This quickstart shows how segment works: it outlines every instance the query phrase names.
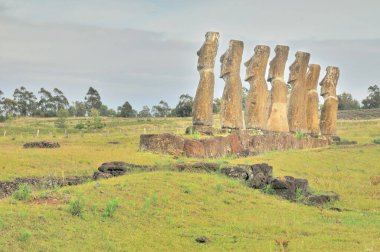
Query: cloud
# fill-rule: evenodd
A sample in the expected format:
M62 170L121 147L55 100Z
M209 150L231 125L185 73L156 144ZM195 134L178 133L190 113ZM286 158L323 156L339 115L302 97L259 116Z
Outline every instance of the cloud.
M2 41L0 51L0 88L9 92L17 85L26 85L36 90L43 86L47 87L60 86L69 96L81 99L91 84L100 90L107 102L114 107L121 104L127 99L141 106L145 103L159 102L161 98L174 100L174 96L179 96L181 91L186 91L186 82L196 74L196 45L184 42L164 39L163 34L129 29L118 29L100 28L88 26L47 24L31 24L8 18L0 17L0 40ZM175 92L167 93L174 88ZM3 87L9 84L9 88Z
M194 1L145 0L139 1L110 0L106 2L101 0L69 0L65 1L21 0L17 1L0 0L0 89L10 96L16 87L24 85L36 92L42 87L49 88L60 87L71 100L82 100L89 86L93 86L99 90L105 103L115 108L127 100L139 109L144 105L153 105L164 99L174 106L180 94L187 93L194 95L199 76L196 70L197 57L196 52L203 42L205 32L209 30L219 31L221 35L220 46L216 62L215 73L219 73L218 57L227 49L229 38L244 40L245 46L243 61L251 57L256 44L266 44L271 46L272 56L275 44L287 44L291 47L287 68L294 59L294 55L297 50L303 50L311 53L311 62L321 64L323 69L329 65L340 66L341 74L338 90L352 92L355 98L362 99L367 95L367 88L380 78L378 70L380 55L380 30L376 28L380 20L378 13L380 1L368 0L365 4L355 1L309 1L299 0L279 1L275 0L255 1L242 0ZM224 85L223 81L217 77L215 95L220 97ZM245 70L242 66L242 77Z

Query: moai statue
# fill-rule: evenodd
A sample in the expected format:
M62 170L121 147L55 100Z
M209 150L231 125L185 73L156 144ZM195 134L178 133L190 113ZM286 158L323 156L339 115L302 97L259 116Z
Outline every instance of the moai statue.
M321 95L324 99L324 104L321 111L320 125L321 133L324 135L336 135L336 126L338 106L338 99L336 93L336 89L339 77L340 72L338 67L328 66L326 69L326 75L320 83L321 89Z
M267 81L271 82L272 86L270 96L270 105L268 113L269 116L266 129L269 131L280 132L289 132L289 129L287 115L287 99L288 89L286 84L284 80L284 75L285 65L288 58L289 48L288 46L281 45L277 45L275 49L276 54L269 64L270 66Z
M319 125L318 110L319 101L318 96L317 88L320 71L321 67L317 64L310 64L308 68L306 79L307 95L306 108L307 128L308 132L312 135L318 135L320 131Z
M250 89L248 95L246 103L246 127L249 128L262 129L266 129L268 117L268 93L269 95L267 84L265 77L266 67L267 67L270 51L270 47L263 45L257 45L254 50L254 56L249 59L244 65L247 67L246 72L246 76L245 81L248 81L250 85Z
M295 56L296 58L292 65L289 68L290 71L288 83L292 86L288 106L288 114L289 130L292 132L296 132L307 133L306 110L307 93L306 84L306 78L307 68L309 63L310 57L310 53L302 52L298 51Z
M223 78L225 85L221 102L221 109L220 116L221 124L222 128L237 129L243 129L242 98L242 84L240 76L240 68L244 46L243 42L235 40L230 40L228 50L222 55L220 59L221 65L221 71L220 78Z
M218 32L207 32L205 36L205 42L197 53L198 57L198 62L197 69L200 75L200 79L196 93L193 106L193 125L207 126L212 127L213 123L213 99L215 80L214 74L213 70L214 70L215 59L217 52L218 48L219 34Z

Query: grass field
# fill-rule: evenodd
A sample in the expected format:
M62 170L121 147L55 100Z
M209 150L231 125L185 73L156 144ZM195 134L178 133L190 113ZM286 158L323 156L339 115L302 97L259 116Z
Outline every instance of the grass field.
M380 176L380 145L372 143L374 139L380 139L380 120L360 121L338 121L338 133L342 139L359 141L357 146L332 146L318 149L275 152L248 158L227 158L205 161L249 164L266 162L273 166L275 176L288 175L307 178L314 191L334 191L340 194L341 200L330 206L346 209L342 212L331 211L289 202L248 188L240 183L217 174L168 172L164 168L176 163L196 160L186 158L174 159L170 156L138 152L139 134L169 132L181 134L191 122L191 118L143 119L105 119L108 126L101 130L80 132L73 127L86 119L69 119L68 139L64 137L64 132L54 128L54 119L19 119L0 125L0 181L11 180L17 177L36 176L48 176L91 175L101 163L116 160L162 167L162 171L134 174L73 187L58 188L47 191L32 192L30 199L22 201L10 198L0 200L0 251L182 251L208 250L265 251L380 251L380 185L371 184L370 176ZM63 146L59 149L22 149L23 143L35 140L57 141ZM68 209L76 202L81 206L80 217L72 215ZM118 206L113 216L107 216L108 211L107 204L112 206L112 199ZM198 236L206 236L212 241L206 244L199 244L194 241ZM109 144L110 141L119 141L119 145Z

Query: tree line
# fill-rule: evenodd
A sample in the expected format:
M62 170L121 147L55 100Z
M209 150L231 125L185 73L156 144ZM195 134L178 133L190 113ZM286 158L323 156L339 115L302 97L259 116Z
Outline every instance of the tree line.
M135 110L127 100L115 110L110 108L101 101L101 97L98 91L91 86L85 96L83 101L75 101L70 104L68 100L60 89L54 88L52 91L42 88L38 91L38 97L32 92L23 87L15 89L12 98L3 97L3 93L0 89L0 121L17 116L48 117L59 117L62 115L81 117L91 115L95 109L100 116L111 117L188 117L192 115L193 97L187 94L182 94L179 98L179 103L172 109L166 101L162 100L156 105L151 108L144 105L141 111ZM338 95L339 103L339 110L345 110L365 108L380 108L380 89L376 84L368 88L369 95L362 101L362 105L349 93L345 92ZM221 98L215 98L213 104L213 112L217 114L220 110ZM244 86L243 91L243 108L244 106L248 91Z
M0 89L0 122L17 116L42 117L62 117L63 115L77 117L91 116L94 112L100 116L111 117L188 117L192 115L193 97L187 94L182 94L179 98L178 104L172 109L166 101L162 100L156 105L152 107L144 106L141 111L135 110L127 100L115 110L102 103L100 94L95 88L91 87L88 90L83 101L75 101L70 104L63 92L59 89L55 88L51 91L41 87L37 96L23 86L14 90L12 97L3 97L3 93ZM220 100L216 99L215 109L217 110L220 105Z
M377 85L373 85L368 88L368 92L369 94L366 98L362 100L361 105L360 104L358 100L354 99L352 95L350 93L344 92L338 96L339 103L338 108L340 110L347 110L360 109L362 108L367 109L376 108L380 108L380 89Z

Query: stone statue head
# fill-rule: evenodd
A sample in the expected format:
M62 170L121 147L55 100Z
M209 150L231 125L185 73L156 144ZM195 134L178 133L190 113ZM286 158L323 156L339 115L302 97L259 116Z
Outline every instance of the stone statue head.
M230 73L234 72L239 73L240 71L240 65L242 60L242 56L244 47L244 43L242 41L234 40L230 40L228 50L220 57L221 69L220 78L222 78Z
M271 60L269 64L270 66L267 80L270 81L273 79L278 78L282 79L284 78L284 74L285 66L287 59L288 59L289 47L284 45L277 45L274 51L275 51L275 57Z
M200 70L206 68L214 68L215 58L217 53L219 40L219 33L217 32L207 32L205 36L205 41L201 48L197 51L198 58L198 62L197 69Z
M254 49L254 55L246 62L244 64L246 67L246 75L245 80L247 81L248 80L254 76L263 76L265 75L266 67L267 66L270 52L270 47L265 45L257 45Z
M322 81L321 81L319 85L321 86L321 93L320 95L326 99L327 98L330 96L332 96L336 97L336 90L338 79L339 79L340 71L338 67L330 66L329 65L326 69L326 74Z
M289 68L290 72L289 76L288 83L292 85L294 84L296 80L301 79L306 77L306 74L308 65L310 58L310 54L305 52L303 52L297 51L295 55L295 60Z
M310 64L308 68L308 70L306 80L307 90L315 90L317 89L318 81L320 73L321 68L320 65L316 64Z

